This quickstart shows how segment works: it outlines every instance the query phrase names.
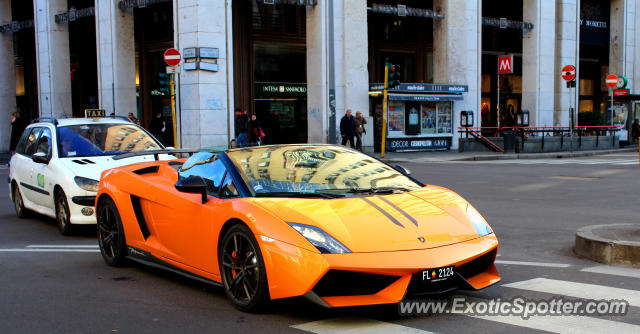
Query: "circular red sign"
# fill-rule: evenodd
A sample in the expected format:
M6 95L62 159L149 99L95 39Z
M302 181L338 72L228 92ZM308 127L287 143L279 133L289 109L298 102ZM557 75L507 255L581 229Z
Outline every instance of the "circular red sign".
M565 65L562 69L561 75L564 80L569 81L574 80L576 76L576 71L574 66L572 65Z
M164 55L164 59L167 65L171 66L175 66L179 64L181 60L181 55L179 51L173 48L170 48L165 51Z
M614 74L609 74L606 78L606 85L611 88L615 88L617 85L618 80L618 76Z

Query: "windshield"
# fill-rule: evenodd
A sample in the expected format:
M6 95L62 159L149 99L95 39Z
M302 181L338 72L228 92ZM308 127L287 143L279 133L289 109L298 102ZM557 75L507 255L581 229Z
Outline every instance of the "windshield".
M151 136L138 126L133 124L110 124L101 123L97 124L87 124L59 127L59 157L82 157L112 155L128 152L133 152L145 150L149 150L162 149L162 146Z
M388 189L411 190L421 188L418 184L389 166L369 156L349 149L336 146L267 146L232 150L227 153L249 185L257 194L264 193L286 192L303 193L331 192Z

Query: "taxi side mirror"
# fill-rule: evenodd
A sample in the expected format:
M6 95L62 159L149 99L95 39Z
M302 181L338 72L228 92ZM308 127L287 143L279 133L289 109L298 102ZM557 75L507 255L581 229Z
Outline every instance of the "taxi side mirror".
M410 175L411 173L412 172L408 169L400 165L395 165L394 167L397 171L406 176Z
M42 152L37 152L32 155L32 161L39 163L48 164L49 159L48 158L46 154Z
M207 203L207 187L204 179L200 176L191 175L190 177L180 179L176 182L175 187L178 191L188 193L197 193L201 194L202 198L202 204Z

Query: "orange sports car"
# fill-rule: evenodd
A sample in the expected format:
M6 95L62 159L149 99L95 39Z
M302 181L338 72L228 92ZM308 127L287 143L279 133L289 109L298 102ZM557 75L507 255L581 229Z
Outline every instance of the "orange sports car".
M103 171L96 201L99 246L106 264L117 266L130 259L144 264L161 267L203 281L222 286L234 306L242 311L251 311L274 299L302 296L328 307L397 303L407 297L441 293L457 289L480 289L498 282L500 278L494 263L498 247L497 238L487 223L474 207L450 189L418 183L403 167L393 167L362 153L340 146L307 144L303 145L279 145L232 149L221 152L197 152L187 159L145 162ZM136 152L121 155L140 155L146 152Z

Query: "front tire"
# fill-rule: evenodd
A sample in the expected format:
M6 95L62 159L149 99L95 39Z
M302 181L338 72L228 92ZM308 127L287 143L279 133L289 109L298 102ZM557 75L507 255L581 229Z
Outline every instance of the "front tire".
M56 223L59 230L62 235L69 235L72 230L72 225L70 221L70 212L68 204L66 195L62 189L57 189L54 196L56 217Z
M127 254L126 243L122 222L117 207L111 198L105 198L102 202L97 213L97 229L99 245L102 257L107 265L119 267L126 264L126 258Z
M24 218L28 217L28 210L25 208L23 199L19 188L17 184L14 184L12 190L13 191L12 196L14 204L14 207L18 218Z
M238 224L231 227L224 235L218 256L221 276L226 295L236 309L246 312L255 312L260 310L270 301L265 266L259 246L253 234L249 228L241 224Z

